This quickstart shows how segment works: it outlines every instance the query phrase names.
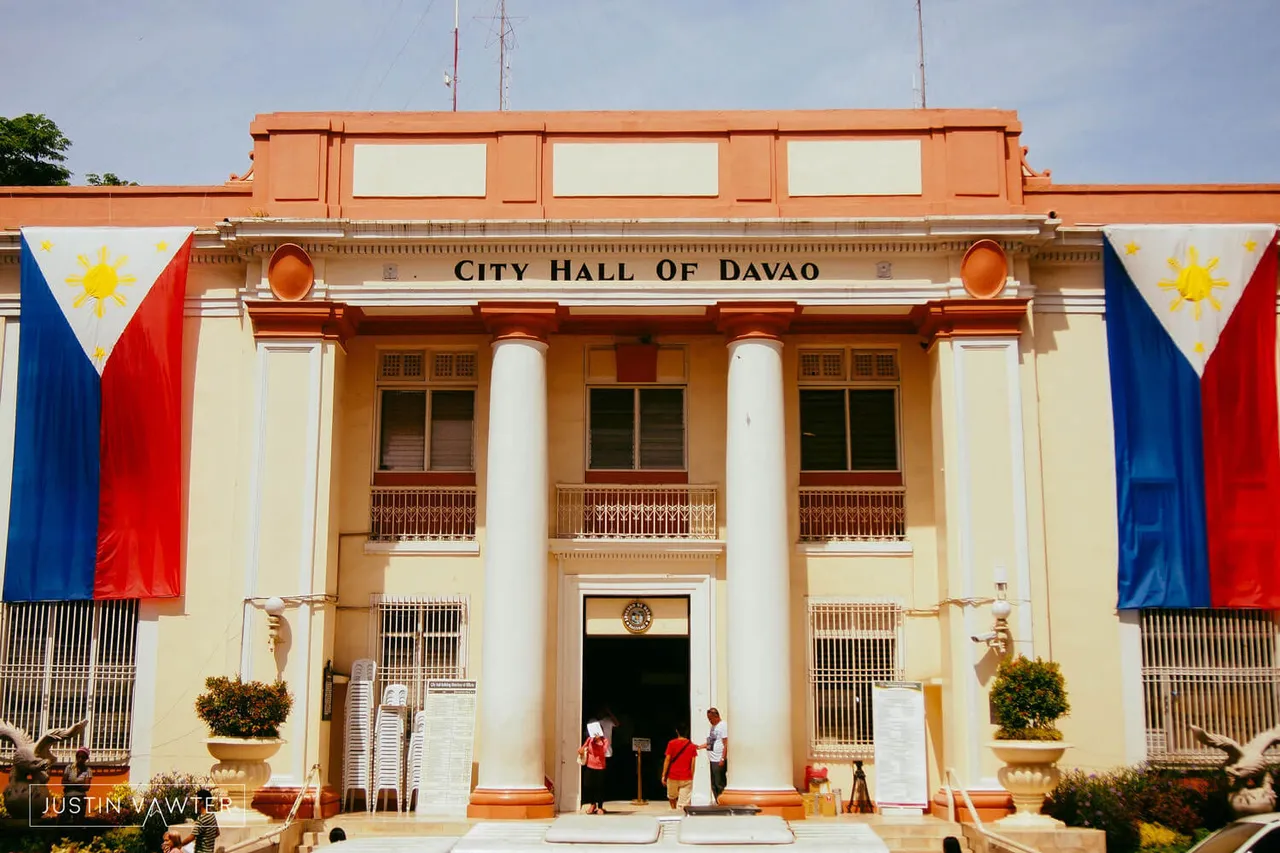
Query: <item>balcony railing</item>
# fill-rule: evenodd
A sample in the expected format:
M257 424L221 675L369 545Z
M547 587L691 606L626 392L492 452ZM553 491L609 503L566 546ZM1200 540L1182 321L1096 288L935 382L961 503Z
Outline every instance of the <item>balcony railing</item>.
M476 488L472 486L427 487L411 486L407 487L374 487L372 491L370 541L375 542L453 541L474 540L476 533Z
M801 542L844 541L903 541L906 537L905 514L905 491L903 487L802 487L799 491L800 536Z
M712 540L718 536L715 486L667 485L636 486L626 485L575 485L557 485L557 515L556 536L560 538L611 539L687 539Z

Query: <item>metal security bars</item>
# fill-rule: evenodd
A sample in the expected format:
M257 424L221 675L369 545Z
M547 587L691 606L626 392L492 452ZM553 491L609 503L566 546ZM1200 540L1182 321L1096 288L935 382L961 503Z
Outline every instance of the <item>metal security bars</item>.
M411 597L374 594L371 598L371 656L377 663L373 696L377 702L387 684L402 684L408 688L408 706L415 711L424 707L426 683L429 679L457 679L466 677L467 663L468 599L464 596L438 597Z
M855 759L873 757L874 735L872 716L872 686L875 682L902 680L902 607L894 602L812 598L808 603L809 743L810 758Z
M59 761L71 761L78 745L88 746L94 764L127 764L130 753L136 663L137 601L11 603L0 605L0 717L38 737L49 728L65 727L87 717L89 723L82 739L55 746L54 753ZM14 747L6 743L0 750L0 761L12 761Z
M1280 722L1280 675L1277 671L1277 625L1273 611L1208 609L1204 610L1146 610L1141 613L1142 664L1148 760L1168 764L1220 763L1223 753L1197 743L1190 730L1192 723L1214 733L1226 734L1241 743Z

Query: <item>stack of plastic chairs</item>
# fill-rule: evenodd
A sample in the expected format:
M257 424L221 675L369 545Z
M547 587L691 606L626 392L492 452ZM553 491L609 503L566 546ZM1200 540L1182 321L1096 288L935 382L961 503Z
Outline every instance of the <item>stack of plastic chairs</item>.
M362 790L367 808L371 810L373 801L372 772L372 747L373 687L377 664L368 658L354 661L346 695L342 798L344 810L349 810L348 799L351 791Z
M406 774L406 785L408 792L405 803L406 810L414 808L414 795L420 795L421 775L426 722L426 712L421 710L415 713L413 727L409 742L408 764Z
M377 711L376 719L374 749L374 799L375 805L384 790L393 790L396 796L396 812L401 811L404 791L403 782L406 720L408 689L406 685L391 684L385 687L382 702Z

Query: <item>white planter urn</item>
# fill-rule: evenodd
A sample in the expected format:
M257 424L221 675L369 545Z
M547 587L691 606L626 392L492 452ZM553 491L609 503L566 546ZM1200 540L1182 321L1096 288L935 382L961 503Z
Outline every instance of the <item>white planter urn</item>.
M211 769L211 777L214 783L231 802L231 810L249 815L253 796L271 777L271 768L267 762L280 748L285 741L279 738L255 738L211 737L206 740L207 750L218 762Z
M987 744L1004 766L997 772L999 782L1012 796L1016 813L994 822L1004 828L1039 830L1061 828L1063 823L1040 812L1045 796L1055 789L1061 777L1061 772L1056 765L1070 745L1059 741L1020 741L1000 740Z

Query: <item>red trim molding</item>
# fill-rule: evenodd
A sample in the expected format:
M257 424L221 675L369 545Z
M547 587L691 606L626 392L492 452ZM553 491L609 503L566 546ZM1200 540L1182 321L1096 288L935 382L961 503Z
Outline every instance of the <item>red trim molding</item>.
M802 798L796 790L760 791L726 789L717 800L720 805L754 805L759 807L762 813L778 815L787 820L803 820L806 816Z
M373 478L373 486L475 486L477 482L475 472L375 472Z
M526 789L516 790L475 788L472 792L467 812L468 818L487 819L511 819L516 820L553 818L555 814L554 796L548 789Z
M1003 791L971 791L967 793L983 822L991 822L1012 814L1014 810L1011 793ZM930 805L930 815L945 820L949 819L949 802L945 788L941 788L933 795ZM973 817L958 790L953 793L956 811L956 820L962 823L973 823Z
M729 342L747 339L779 340L799 314L800 310L796 303L717 303L714 314L717 328L728 337Z
M476 307L476 312L495 341L506 340L532 340L547 343L550 335L558 330L562 312L560 306L553 302L509 303L482 302Z
M286 302L266 300L252 300L245 303L253 327L255 339L312 339L333 340L344 346L347 341L356 334L363 314L360 308L329 300Z
M584 472L584 484L648 485L675 484L687 484L689 480L687 471L633 470L607 471L589 470Z
M833 471L829 472L801 472L799 482L801 486L871 486L890 487L903 485L903 477L901 472L856 472Z
M287 817L301 789L297 786L289 787L272 786L262 788L255 792L251 805L256 810L276 820L282 820ZM301 819L332 818L340 812L341 798L335 789L325 784L321 790L320 804L321 816L314 815L314 796L310 794L301 801L296 818Z
M1020 337L1030 300L1026 298L981 300L967 299L951 299L932 301L912 309L911 318L919 334L930 346L938 340L960 337Z

